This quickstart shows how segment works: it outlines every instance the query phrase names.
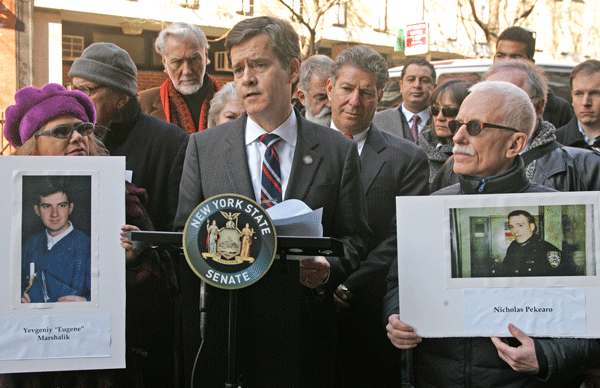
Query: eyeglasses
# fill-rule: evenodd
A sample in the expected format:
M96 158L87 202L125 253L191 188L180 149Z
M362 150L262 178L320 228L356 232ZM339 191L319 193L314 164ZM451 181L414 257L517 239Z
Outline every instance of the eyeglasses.
M95 128L93 123L85 122L84 123L80 123L75 126L65 125L59 125L55 127L48 131L40 132L35 134L36 138L47 135L60 139L70 139L72 135L74 130L78 132L82 136L88 136L93 133Z
M438 116L440 109L444 117L454 117L458 116L459 108L452 108L448 107L444 108L441 109L435 106L431 106L430 109L433 116Z
M472 136L476 136L480 134L483 128L493 128L504 129L519 132L518 130L509 127L497 125L495 124L483 123L475 120L464 123L457 120L452 120L448 122L448 127L450 131L453 135L465 124L467 128L467 133Z
M71 83L67 85L67 90L73 91L74 90L84 92L89 98L93 92L105 86L103 85L98 85L93 87L81 86L77 86Z

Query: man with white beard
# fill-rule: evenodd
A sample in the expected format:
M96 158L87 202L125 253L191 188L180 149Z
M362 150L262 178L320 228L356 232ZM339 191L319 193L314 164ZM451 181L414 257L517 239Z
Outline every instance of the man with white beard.
M155 49L161 56L165 71L169 76L160 87L153 88L139 93L140 102L144 113L177 125L183 130L191 134L205 129L207 125L211 99L219 89L216 79L206 74L206 65L210 62L208 58L208 42L206 36L197 26L180 22L172 24L160 32L155 43Z
M331 122L331 109L329 100L327 94L327 81L329 77L333 60L325 55L314 55L302 62L300 73L298 87L298 96L300 101L305 108L303 113L306 119L318 124L329 127Z

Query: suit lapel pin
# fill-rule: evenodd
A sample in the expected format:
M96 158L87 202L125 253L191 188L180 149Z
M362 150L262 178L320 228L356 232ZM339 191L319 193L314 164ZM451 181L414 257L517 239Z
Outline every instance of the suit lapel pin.
M305 155L307 156L304 156L303 160L306 165L311 165L313 162L313 158L309 155Z

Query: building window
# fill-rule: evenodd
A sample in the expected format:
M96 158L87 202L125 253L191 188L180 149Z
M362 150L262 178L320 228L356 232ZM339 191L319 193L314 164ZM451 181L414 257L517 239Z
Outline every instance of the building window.
M237 13L241 15L248 15L250 16L254 14L254 0L241 0L241 8Z
M373 14L373 29L377 31L387 31L387 0L371 0L375 6L371 7Z
M347 4L345 0L338 0L334 6L333 5L333 9L336 14L336 21L333 26L343 27L347 26L346 25L346 22Z
M232 69L229 62L226 51L218 51L216 52L215 53L215 71L232 71Z
M62 52L63 60L73 60L80 57L84 49L84 39L82 36L64 35L62 37Z

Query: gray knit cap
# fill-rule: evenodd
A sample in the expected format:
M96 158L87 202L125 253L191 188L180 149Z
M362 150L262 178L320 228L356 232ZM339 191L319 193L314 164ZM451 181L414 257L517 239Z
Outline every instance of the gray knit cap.
M101 42L92 44L85 49L81 56L74 61L68 75L70 77L77 77L113 88L133 97L137 96L137 69L132 59L126 51L114 44L110 43Z

